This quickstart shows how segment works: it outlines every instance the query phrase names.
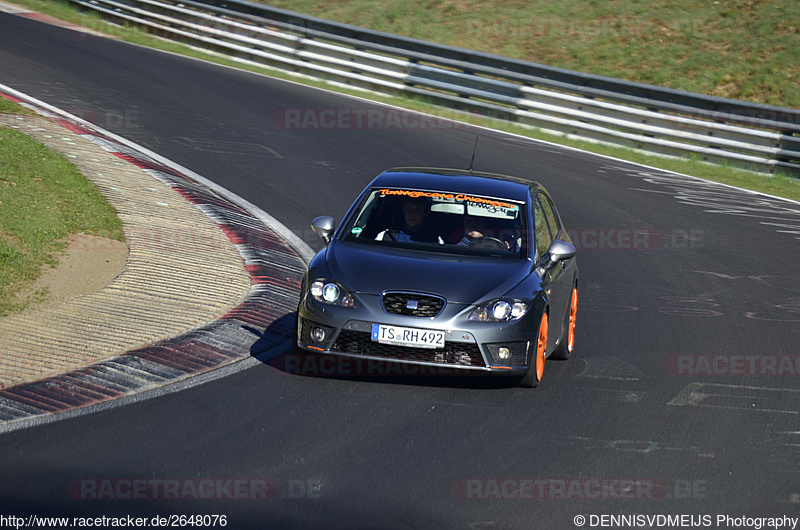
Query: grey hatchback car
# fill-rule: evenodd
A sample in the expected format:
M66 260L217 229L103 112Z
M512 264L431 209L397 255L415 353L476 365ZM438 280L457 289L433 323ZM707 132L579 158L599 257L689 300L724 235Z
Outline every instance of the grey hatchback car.
M371 363L398 363L420 369L419 374L492 374L515 377L522 386L535 387L542 378L546 358L568 359L574 346L577 305L578 273L574 248L551 197L540 184L514 177L461 170L421 168L398 168L384 171L370 183L353 204L337 229L332 217L317 217L311 225L326 245L312 260L303 279L295 329L294 352L348 357Z

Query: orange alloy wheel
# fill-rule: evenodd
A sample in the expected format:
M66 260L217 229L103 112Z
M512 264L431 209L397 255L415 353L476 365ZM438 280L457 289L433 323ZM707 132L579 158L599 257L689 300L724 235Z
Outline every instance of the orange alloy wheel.
M536 358L536 380L541 381L543 374L547 345L549 321L547 313L543 314L538 336Z
M571 301L568 329L568 351L572 353L574 345L576 323L577 303L578 291L576 286L573 290Z

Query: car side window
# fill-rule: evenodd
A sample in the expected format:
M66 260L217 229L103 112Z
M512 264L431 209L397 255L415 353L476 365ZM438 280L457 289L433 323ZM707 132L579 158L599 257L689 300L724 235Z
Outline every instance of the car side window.
M557 238L560 227L558 224L558 220L554 212L554 207L549 197L539 194L538 196L542 203L543 209L550 228L550 232L553 240Z
M552 216L552 211L546 210L541 201L541 196L537 194L534 201L534 220L535 240L537 251L537 258L539 259L545 255L553 240L553 232L549 224L547 212Z

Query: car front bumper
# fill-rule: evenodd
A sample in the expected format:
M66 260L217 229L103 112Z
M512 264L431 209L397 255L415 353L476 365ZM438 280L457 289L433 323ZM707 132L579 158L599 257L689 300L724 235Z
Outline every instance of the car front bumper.
M349 358L353 363L362 363L361 368L380 372L381 363L398 363L409 367L402 370L403 374L455 375L486 374L522 376L528 371L530 355L534 354L538 329L538 316L529 314L515 322L472 322L468 320L469 308L454 312L454 308L450 308L451 317L446 319L412 318L394 315L381 311L324 306L306 298L298 310L296 337L298 347L308 352ZM382 324L415 328L421 330L439 330L445 333L444 348L427 348L383 343L372 340L372 324Z

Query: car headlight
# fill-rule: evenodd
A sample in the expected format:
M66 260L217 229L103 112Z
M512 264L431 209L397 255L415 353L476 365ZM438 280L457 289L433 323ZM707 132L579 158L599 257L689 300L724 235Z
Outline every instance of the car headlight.
M355 307L354 299L351 294L346 292L340 285L333 281L316 280L309 286L309 293L313 299L321 303L341 306L346 307Z
M471 321L488 322L511 321L516 321L523 317L527 312L530 306L529 304L520 300L512 299L500 299L485 303L474 310L468 319Z

